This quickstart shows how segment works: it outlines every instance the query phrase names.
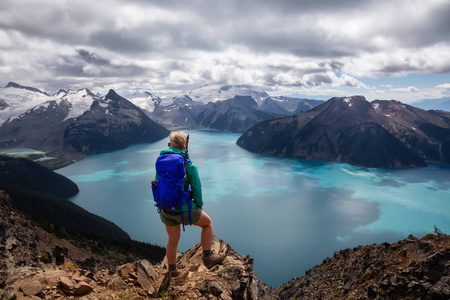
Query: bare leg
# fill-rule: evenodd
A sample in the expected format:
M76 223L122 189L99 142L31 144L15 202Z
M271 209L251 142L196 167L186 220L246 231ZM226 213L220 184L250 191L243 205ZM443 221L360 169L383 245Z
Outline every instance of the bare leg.
M201 243L203 251L211 250L211 246L213 237L213 227L211 219L203 210L199 220L196 223L192 224L202 228L201 237Z
M168 236L168 241L166 249L166 254L169 266L170 265L176 264L176 256L178 243L180 239L180 225L174 226L167 226L166 224L166 229Z

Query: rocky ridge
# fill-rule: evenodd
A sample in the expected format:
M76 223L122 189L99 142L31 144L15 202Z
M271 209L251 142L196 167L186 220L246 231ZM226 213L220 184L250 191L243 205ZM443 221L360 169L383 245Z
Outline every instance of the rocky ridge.
M213 242L213 250L226 257L223 263L208 269L203 265L201 244L197 244L183 254L179 253L177 261L181 274L173 278L168 271L166 260L154 265L142 259L120 265L119 254L113 254L114 258L96 255L87 249L82 249L65 240L59 239L37 227L24 216L13 209L6 194L0 190L0 299L173 299L380 299L450 299L450 236L443 234L438 230L420 239L411 236L399 242L361 246L336 252L332 258L325 259L322 264L307 271L305 276L296 278L277 288L273 288L260 281L253 267L253 259L248 256L240 255L222 240L215 238Z
M82 248L66 240L57 238L35 225L25 216L18 212L12 207L10 199L4 191L0 192L0 299L146 299L150 298L169 299L248 299L252 294L252 299L278 299L274 289L259 281L257 275L253 270L253 259L238 254L225 242L216 238L213 242L213 250L226 257L222 264L208 269L203 265L201 244L199 243L183 254L179 254L178 264L181 274L173 279L168 273L166 260L154 265L147 260L137 260L131 263L122 264L118 263L128 257L120 253L111 253L110 257L99 255L87 249Z
M62 266L53 265L49 267L44 266L34 267L27 266L16 268L1 284L3 290L0 294L0 299L64 299L146 299L150 298L165 299L280 299L273 289L259 281L253 270L253 262L251 258L238 255L231 247L222 241L215 239L212 247L227 258L221 265L213 267L209 270L202 263L202 252L200 243L196 245L184 254L178 256L178 265L182 273L176 277L172 277L168 271L166 261L156 265L150 264L146 259L119 266L113 270L104 269L96 272L85 270L67 262Z
M281 299L450 299L450 236L441 233L437 228L435 234L428 234L420 240L411 235L406 239L393 243L376 244L369 246L360 246L356 248L343 250L335 253L333 257L325 259L322 264L306 271L306 275L300 278L296 278L278 288Z

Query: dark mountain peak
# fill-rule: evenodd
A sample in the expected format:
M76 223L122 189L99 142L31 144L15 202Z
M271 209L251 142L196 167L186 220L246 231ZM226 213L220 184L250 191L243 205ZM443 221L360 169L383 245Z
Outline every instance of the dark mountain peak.
M193 101L191 97L187 95L182 95L184 96L177 96L173 98L174 104L179 105L184 105L190 103L194 102Z
M158 100L162 99L158 96L147 91L146 91L143 93L147 96L152 98L152 100Z
M53 94L53 96L54 96L62 94L67 94L67 91L63 89L60 89L59 91Z
M242 96L236 95L235 97L231 99L233 103L237 104L241 106L248 107L257 107L257 102L250 96Z
M106 101L110 100L116 104L114 105L118 105L123 107L132 108L140 111L140 109L131 102L125 98L116 93L113 89L110 89L107 95L105 96L104 101Z
M117 100L125 99L119 95L112 89L110 89L108 93L105 97L105 100L111 100L115 101L113 100L119 101Z
M40 90L36 88L25 86L20 85L14 82L9 82L6 88L14 88L23 89L35 92L41 93L47 95L48 95L47 93L43 92Z
M91 91L87 88L84 88L84 89L88 95L89 95L94 98L98 98L98 96L97 96Z
M332 98L323 104L316 107L309 111L308 115L314 118L314 122L317 126L320 124L337 128L342 128L368 122L373 122L377 123L379 116L371 103L366 100L364 96L354 96L350 97L336 97Z
M369 107L370 103L366 100L364 96L360 96L356 95L358 96L342 97L336 97L332 98L329 100L332 104L336 105L340 105L343 107L355 109L356 108Z
M108 100L112 101L109 104L109 109L112 109L117 110L121 108L125 109L129 109L137 111L140 113L144 114L139 107L138 107L132 103L132 102L116 93L113 89L110 89L108 93L105 97L103 101L108 102Z

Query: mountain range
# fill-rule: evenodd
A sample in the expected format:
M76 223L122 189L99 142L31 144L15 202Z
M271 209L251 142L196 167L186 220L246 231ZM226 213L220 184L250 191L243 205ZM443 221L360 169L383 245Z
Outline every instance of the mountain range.
M285 157L344 162L359 166L383 168L409 168L426 166L426 162L433 162L450 163L450 114L442 111L427 111L395 101L376 100L370 103L361 95L351 97L335 97L307 112L301 112L292 116L259 123L244 133L237 141L238 145L252 152Z
M195 118L195 124L209 128L237 133L243 132L254 125L262 121L274 119L280 116L259 109L255 100L249 96L235 96L234 98L218 102L210 102L199 112Z
M42 151L46 154L37 157L42 164L56 169L81 159L87 155L101 153L125 148L133 144L153 142L167 136L170 132L167 128L209 128L241 133L262 121L293 114L301 110L308 110L323 101L282 97L271 97L260 89L246 85L234 86L223 86L211 85L192 90L188 93L167 97L160 97L148 92L132 94L126 98L119 95L112 89L103 97L96 96L89 89L73 90L62 90L50 95L36 88L23 86L11 81L4 89L0 89L0 149L26 148Z
M226 86L208 85L179 95L160 97L148 92L122 97L112 90L104 97L98 97L87 89L60 91L51 96L35 88L9 83L7 87L0 90L0 149L15 148L29 148L44 151L50 156L68 158L54 164L56 168L80 159L87 155L121 149L136 143L152 142L167 136L171 132L167 128L209 128L243 134L237 142L239 146L253 152L278 156L344 162L360 166L386 168L405 168L426 166L427 162L450 163L449 113L444 111L428 111L393 100L376 100L369 103L362 95L343 98L335 97L326 102L318 100L270 96L261 89L245 85ZM50 164L46 157L41 157L44 164Z
M50 153L51 156L61 156L73 159L80 159L86 155L106 152L124 148L136 143L153 142L168 136L169 130L153 121L138 107L126 99L119 96L112 90L103 98L99 98L87 89L65 91L61 90L52 96L33 88L20 86L14 83L9 83L6 88L0 90L0 95L3 105L0 109L0 148L27 148L39 150Z
M425 99L417 101L413 103L412 104L417 107L427 110L442 110L450 112L450 97L441 97L443 98L433 99Z
M209 85L196 89L194 89L184 94L166 97L159 97L147 92L132 95L127 98L136 105L142 108L150 118L169 128L193 128L204 127L241 133L259 122L279 116L288 116L301 111L306 111L324 102L320 100L305 99L289 97L276 97L270 96L260 88L247 85ZM236 96L253 98L252 108L242 101L233 100ZM243 117L248 113L248 120L241 122L247 117Z

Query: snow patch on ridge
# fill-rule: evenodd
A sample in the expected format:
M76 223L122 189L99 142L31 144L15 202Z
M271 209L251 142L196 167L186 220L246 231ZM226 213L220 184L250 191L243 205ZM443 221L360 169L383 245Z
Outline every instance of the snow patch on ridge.
M237 95L244 96L251 96L259 105L263 99L269 96L263 89L262 87L259 87L247 85L206 85L206 86L196 89L191 90L188 94L189 97L191 97L193 101L197 101L206 104L210 102L216 102L230 99Z
M4 100L8 105L5 109L0 111L0 125L9 119L10 120L14 119L22 115L29 110L34 108L48 101L55 100L58 98L34 91L12 87L8 88L0 88L0 99Z
M66 117L63 121L76 118L80 116L91 107L92 104L95 99L88 93L86 89L83 89L79 91L75 91L69 90L67 94L62 97L61 100L66 100L71 103L71 107Z
M127 99L135 105L144 110L149 112L153 112L155 108L155 102L160 102L161 100L159 97L147 92L143 92L145 93L137 93L127 97Z
M66 92L60 92L51 96L46 94L41 93L34 91L12 87L7 88L0 88L0 99L4 100L8 105L4 110L0 111L0 125L8 120L11 121L22 116L29 111L41 109L45 110L49 108L51 101L55 101L58 105L64 100L68 101L71 106L69 112L64 120L80 117L84 112L90 108L95 98L85 89L77 91L70 90Z
M348 102L348 106L351 107L352 106L351 99L349 98L345 98L343 99L347 104Z

